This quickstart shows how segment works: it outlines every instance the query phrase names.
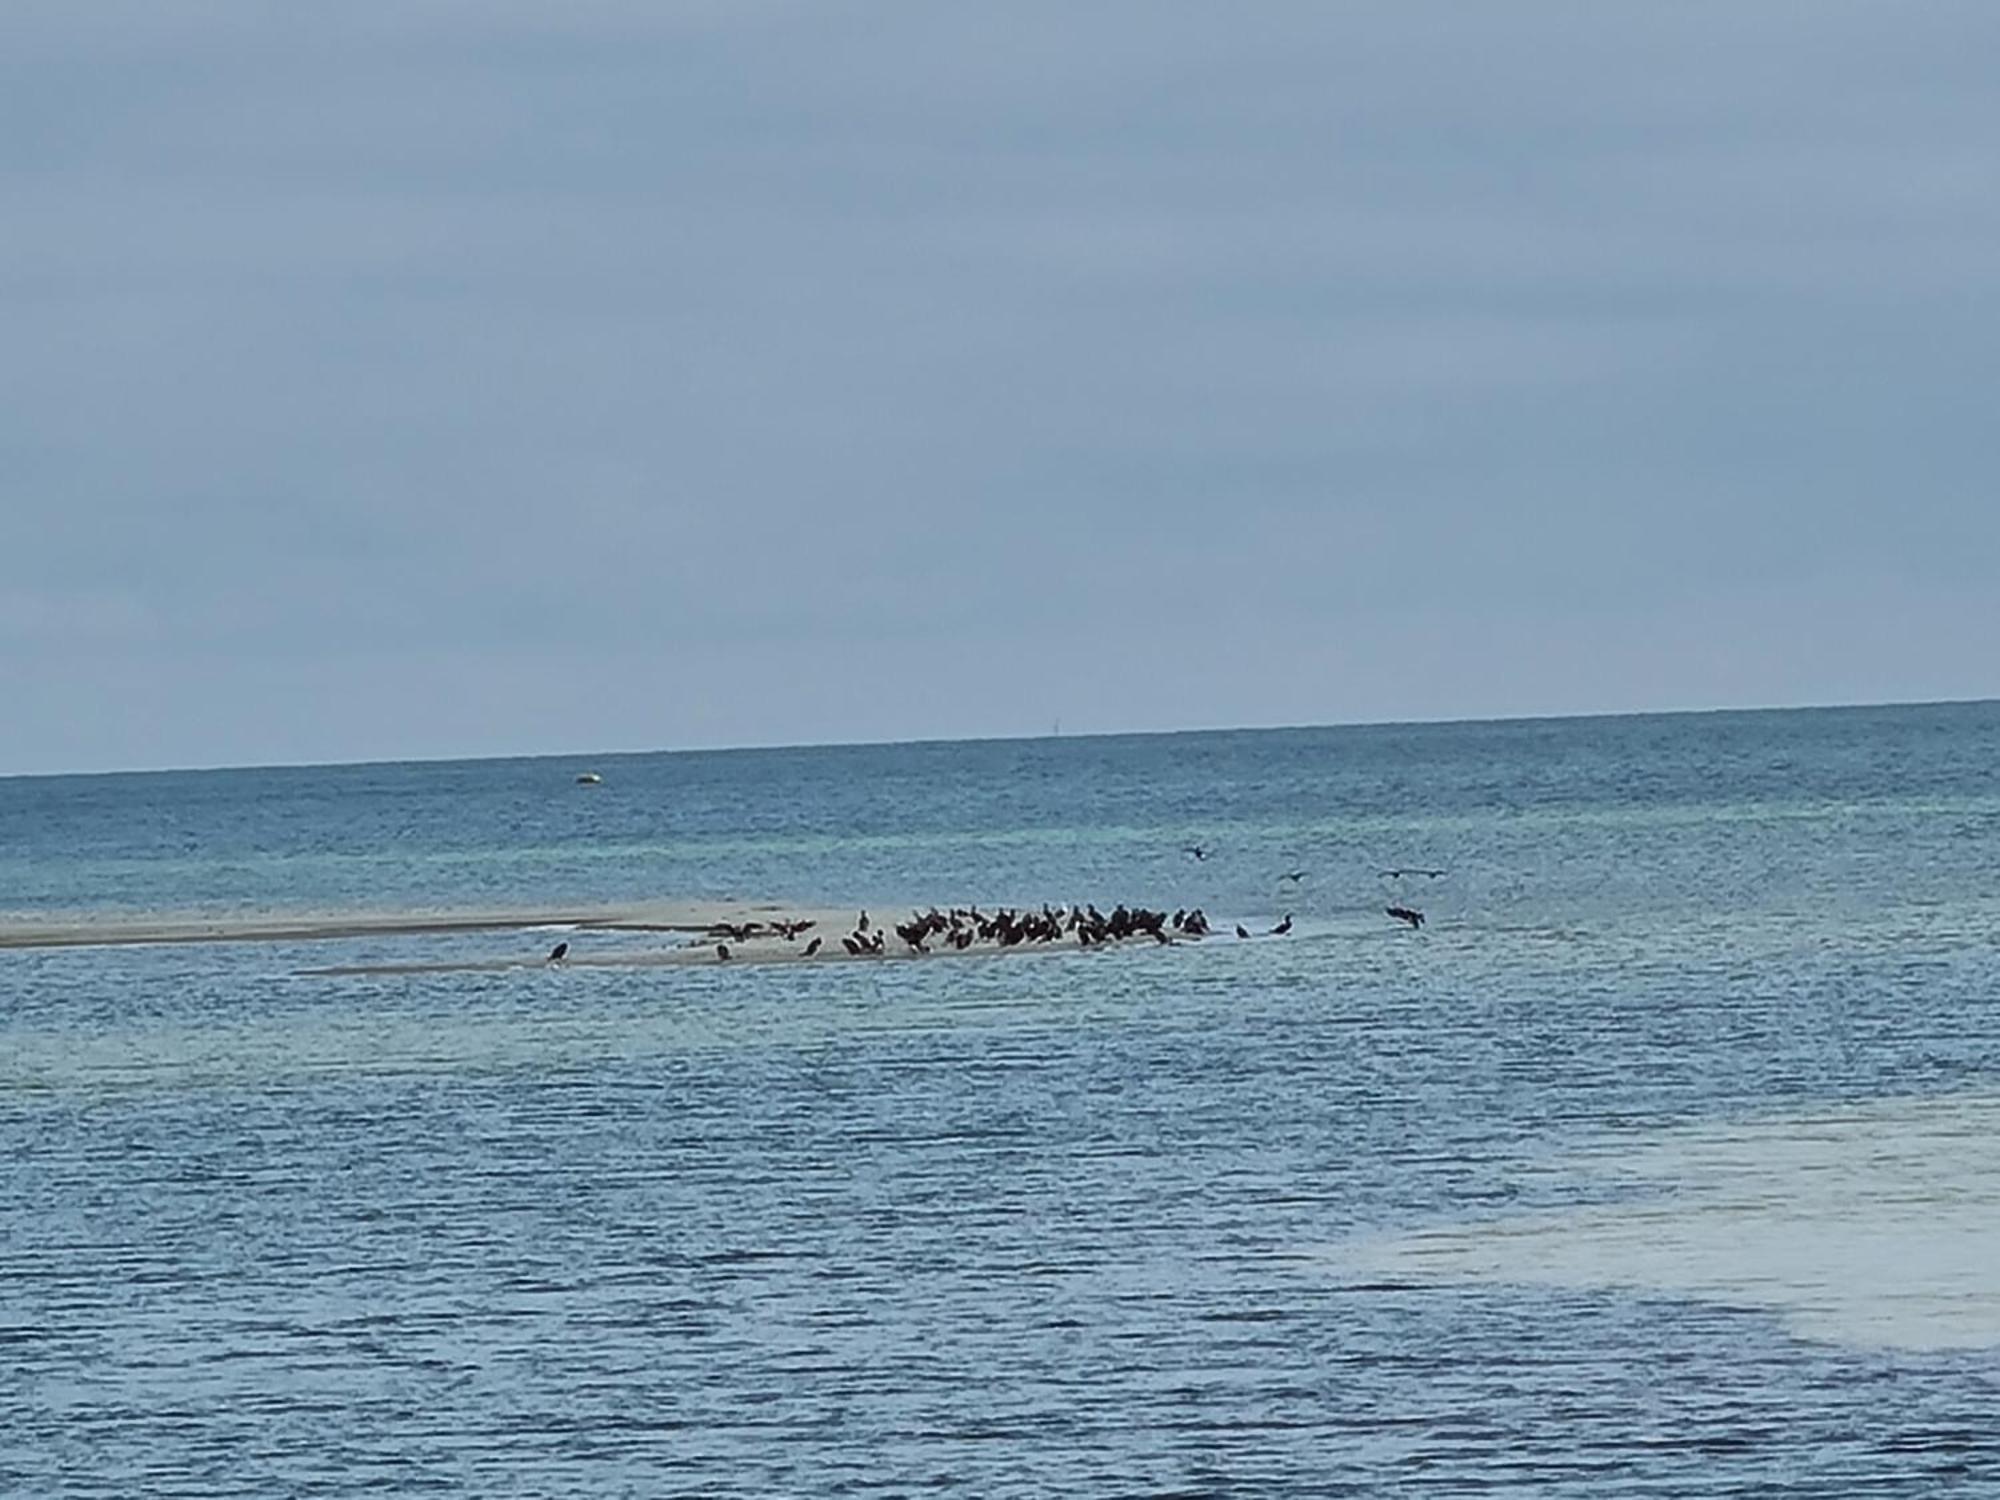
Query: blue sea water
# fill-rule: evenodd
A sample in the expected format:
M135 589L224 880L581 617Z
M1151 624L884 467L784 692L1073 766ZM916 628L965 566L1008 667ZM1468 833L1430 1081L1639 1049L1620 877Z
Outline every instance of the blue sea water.
M702 896L868 903L1121 901L1205 906L1221 931L1297 915L1288 939L923 963L306 976L343 959L535 950L537 934L12 950L0 966L0 1493L8 1496L1101 1494L1105 1495L2000 1493L2000 1234L2000 1165L1984 1131L2000 1067L2000 704L0 780L0 919L556 906ZM1636 1212L1647 1254L1599 1231ZM1382 915L1398 899L1428 911L1422 933ZM1587 1167L1644 1155L1649 1179ZM1846 1234L1867 1253L1809 1255Z

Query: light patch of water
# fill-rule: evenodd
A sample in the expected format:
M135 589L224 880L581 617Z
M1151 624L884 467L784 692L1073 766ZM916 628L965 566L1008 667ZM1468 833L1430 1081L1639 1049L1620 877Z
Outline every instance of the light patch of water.
M1611 1289L1770 1310L1802 1338L1863 1348L1929 1351L2000 1346L2000 1094L1968 1093L1816 1110L1725 1125L1707 1124L1670 1130L1642 1142L1611 1142L1558 1164L1574 1180L1600 1179L1630 1192L1615 1202L1441 1226L1340 1244L1332 1255L1342 1277Z

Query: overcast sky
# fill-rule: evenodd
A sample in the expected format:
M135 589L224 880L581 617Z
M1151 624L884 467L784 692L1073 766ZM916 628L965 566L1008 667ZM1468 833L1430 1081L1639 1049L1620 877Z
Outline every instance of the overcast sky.
M0 772L1005 734L2000 695L2000 88L2000 5L1967 3L1072 4L354 3L324 6L11 0L0 93Z

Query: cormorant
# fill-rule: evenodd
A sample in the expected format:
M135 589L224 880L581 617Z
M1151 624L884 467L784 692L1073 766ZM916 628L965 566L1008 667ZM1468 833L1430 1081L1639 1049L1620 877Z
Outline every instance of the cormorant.
M555 945L548 955L545 961L548 964L558 964L565 960L570 946L566 940Z
M820 949L822 942L821 937L814 937L804 950L804 956L808 958L813 957Z

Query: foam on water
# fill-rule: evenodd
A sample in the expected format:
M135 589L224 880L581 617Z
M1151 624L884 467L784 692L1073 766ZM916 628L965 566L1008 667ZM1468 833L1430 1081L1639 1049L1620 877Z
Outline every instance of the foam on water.
M1341 1245L1333 1255L1342 1275L1633 1291L1774 1310L1802 1337L1859 1347L1927 1351L2000 1345L2000 1278L1994 1270L2000 1222L2000 1094L1967 1093L1935 1098L1895 1100L1668 1131L1643 1142L1613 1143L1569 1159L1557 1169L1626 1190L1617 1202L1448 1225Z

